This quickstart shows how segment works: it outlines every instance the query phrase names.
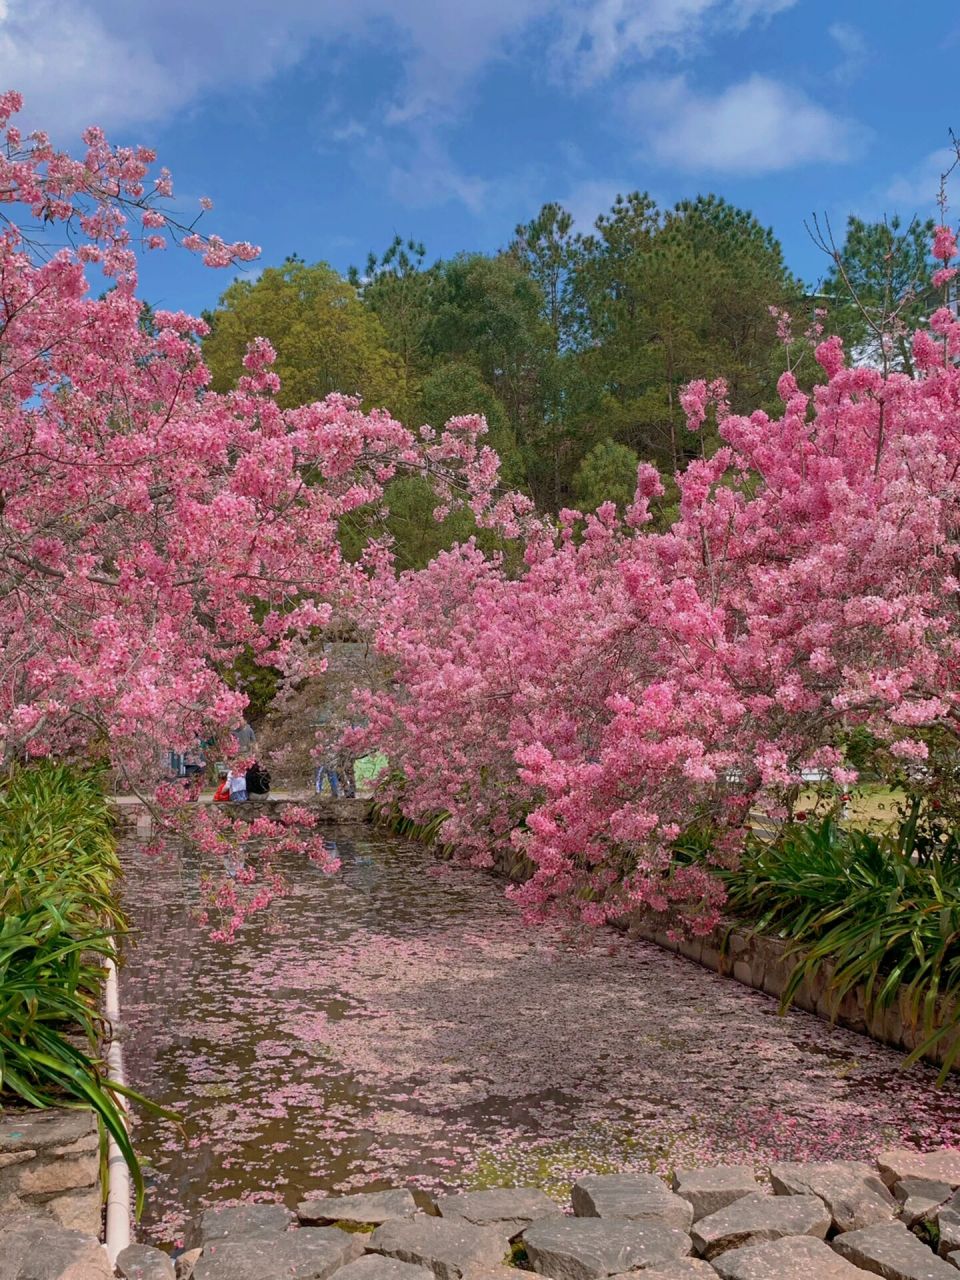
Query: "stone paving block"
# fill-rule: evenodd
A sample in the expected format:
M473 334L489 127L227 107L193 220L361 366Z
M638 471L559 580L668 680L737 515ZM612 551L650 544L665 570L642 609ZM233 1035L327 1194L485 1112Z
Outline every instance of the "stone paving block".
M747 1165L725 1166L707 1169L677 1170L673 1178L673 1190L692 1205L694 1221L717 1211L747 1195L758 1193L761 1189L757 1184L752 1167Z
M833 1227L840 1232L852 1231L880 1222L893 1220L897 1216L898 1204L873 1167L860 1161L838 1161L821 1163L782 1163L773 1165L770 1170L770 1180L776 1195L812 1194L821 1199L831 1214Z
M810 1236L784 1238L780 1240L731 1250L714 1259L713 1264L722 1280L865 1280L865 1272L842 1258L825 1243Z
M604 1277L628 1271L649 1269L656 1265L689 1255L691 1246L690 1238L680 1229L652 1221L585 1217L556 1217L532 1224L522 1235L532 1270L555 1280L600 1280Z
M21 1166L17 1180L18 1190L23 1195L46 1195L59 1192L71 1192L78 1188L89 1187L96 1183L99 1171L99 1159L95 1152L69 1159L51 1154L50 1160L36 1160Z
M294 1214L283 1206L275 1204L240 1204L242 1205L214 1207L203 1212L200 1227L200 1239L205 1244L214 1240L236 1239L262 1235L273 1235L285 1231L295 1218Z
M940 1256L945 1258L952 1252L960 1250L960 1212L953 1208L943 1207L936 1213L936 1220L939 1232L939 1242L938 1251Z
M98 1137L96 1117L90 1112L51 1109L26 1113L5 1113L0 1120L0 1154L16 1153L28 1150L34 1153L46 1151L55 1156L70 1156L98 1152Z
M176 1280L175 1264L168 1254L144 1244L131 1244L117 1255L116 1269L119 1275L128 1280Z
M420 1215L410 1218L389 1220L378 1227L366 1241L370 1250L427 1268L441 1280L458 1280L470 1268L485 1268L502 1264L510 1245L507 1232L496 1227L479 1227L463 1220Z
M113 1272L104 1249L95 1238L63 1227L48 1217L36 1215L18 1215L0 1222L0 1280L112 1280Z
M444 1218L461 1219L480 1226L495 1225L508 1233L512 1239L535 1221L562 1213L561 1207L541 1190L534 1187L511 1188L495 1188L461 1194L436 1197L434 1203Z
M206 1243L193 1273L193 1280L325 1280L341 1267L363 1255L363 1239L356 1234L322 1227L214 1240Z
M338 1280L430 1280L433 1273L423 1267L379 1254L368 1254L348 1264L336 1272Z
M575 1215L592 1217L605 1216L618 1216L612 1212L618 1203L637 1194L665 1194L671 1189L661 1177L651 1174L631 1173L629 1174L587 1175L579 1179L572 1188L571 1198Z
M960 1150L950 1150L944 1149L928 1153L923 1153L910 1149L888 1149L877 1157L877 1165L885 1183L890 1186L907 1178L915 1178L948 1183L952 1190L960 1187Z
M693 1220L693 1210L690 1203L671 1191L664 1181L652 1175L636 1174L592 1175L580 1179L573 1185L571 1198L575 1215L579 1217L616 1218L660 1222L688 1232Z
M711 1265L703 1260L689 1258L682 1259L650 1269L646 1269L639 1273L626 1273L610 1280L637 1280L638 1275L644 1280L716 1280L717 1273Z
M87 1189L63 1193L43 1202L43 1210L51 1215L63 1226L88 1235L99 1236L101 1227L102 1209L99 1187L95 1185Z
M185 1251L174 1260L177 1280L191 1280L198 1261L202 1252L201 1248L197 1247Z
M378 1225L387 1220L412 1216L416 1211L416 1204L411 1193L406 1188L379 1192L342 1196L320 1197L301 1202L297 1207L297 1216L302 1223L309 1225L321 1225L340 1221L361 1224Z
M857 1231L839 1235L832 1242L832 1247L840 1255L863 1270L881 1276L886 1280L956 1280L955 1269L947 1262L939 1258L901 1223L893 1222L874 1225Z
M907 1178L895 1184L893 1189L895 1197L900 1204L900 1218L910 1227L924 1219L932 1218L938 1208L951 1197L951 1189L949 1184L925 1179Z
M811 1195L785 1196L771 1196L755 1194L737 1200L724 1208L700 1220L691 1231L695 1251L709 1260L728 1250L780 1239L789 1236L808 1235L824 1239L831 1223L829 1212L819 1198Z

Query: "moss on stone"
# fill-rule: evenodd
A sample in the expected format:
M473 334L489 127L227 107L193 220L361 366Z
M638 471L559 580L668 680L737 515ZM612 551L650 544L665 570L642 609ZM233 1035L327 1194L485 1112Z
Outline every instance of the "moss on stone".
M480 1152L471 1170L466 1172L466 1190L481 1190L522 1185L536 1186L561 1203L568 1201L571 1183L585 1174L608 1174L621 1172L628 1168L643 1172L661 1173L673 1167L673 1136L645 1141L632 1129L616 1126L596 1126L589 1144L581 1138L559 1139L516 1146L508 1150L489 1150Z

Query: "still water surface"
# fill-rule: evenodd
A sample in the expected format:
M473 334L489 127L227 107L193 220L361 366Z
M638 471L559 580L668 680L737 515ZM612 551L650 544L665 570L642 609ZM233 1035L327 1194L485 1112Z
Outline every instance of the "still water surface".
M343 868L331 878L305 860L284 864L290 892L242 928L232 946L213 943L197 921L200 869L195 856L145 859L134 844L126 850L125 900L133 929L121 975L125 1060L131 1085L182 1114L182 1129L146 1116L137 1123L136 1144L151 1168L142 1237L169 1244L182 1240L204 1205L243 1198L279 1199L290 1205L319 1190L375 1189L399 1183L425 1189L535 1181L560 1195L582 1170L666 1169L686 1164L864 1156L901 1139L923 1146L960 1143L960 1080L936 1091L929 1069L900 1072L900 1055L800 1012L779 1018L774 1001L669 954L605 930L581 939L523 927L496 880L436 863L423 848L367 828L330 831Z

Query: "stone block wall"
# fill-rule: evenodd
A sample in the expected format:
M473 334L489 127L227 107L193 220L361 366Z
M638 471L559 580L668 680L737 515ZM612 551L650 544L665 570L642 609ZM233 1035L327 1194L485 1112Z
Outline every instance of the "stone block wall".
M620 925L631 937L641 938L780 1000L802 953L791 951L791 944L781 939L754 934L727 919L705 936L672 938L639 914ZM924 1039L902 993L887 1008L867 1013L863 987L856 987L837 1004L829 992L831 969L823 964L812 978L803 980L791 1001L796 1006L910 1054ZM494 868L496 874L520 883L532 873L531 864L518 853L504 854ZM939 1066L960 1038L959 1032L944 1037L924 1058ZM941 1003L936 1020L939 1026L949 1019L950 1011ZM960 1054L952 1069L960 1072Z
M96 1120L91 1112L60 1109L41 1111L0 1111L0 1221L21 1213L35 1213L39 1210L63 1226L94 1236L100 1236L101 1208L99 1181L99 1146Z
M746 985L779 999L786 989L790 976L803 953L791 951L791 944L783 940L749 933L727 921L702 938L685 937L674 939L638 919L630 922L629 935L644 939ZM863 988L856 987L838 1003L829 991L831 971L825 964L813 977L802 980L793 999L796 1006L909 1053L926 1038L921 1034L902 994L886 1008L867 1014ZM924 1057L940 1065L960 1035L947 1036ZM942 1009L938 1023L947 1015Z

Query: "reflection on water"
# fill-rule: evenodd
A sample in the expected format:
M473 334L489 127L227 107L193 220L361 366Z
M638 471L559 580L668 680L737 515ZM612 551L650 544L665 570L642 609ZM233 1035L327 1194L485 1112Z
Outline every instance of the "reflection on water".
M901 1074L899 1055L801 1013L779 1018L773 1001L663 952L603 930L584 939L523 927L495 880L434 863L420 847L361 827L331 832L343 869L331 879L308 861L286 861L289 894L241 929L233 945L213 944L192 916L199 902L200 865L195 855L149 860L128 848L125 898L136 946L128 945L120 982L130 1084L183 1115L183 1129L143 1116L137 1125L136 1144L151 1168L144 1234L166 1244L182 1238L204 1204L243 1197L277 1198L291 1205L320 1190L378 1188L401 1183L423 1189L534 1180L557 1192L583 1170L668 1168L688 1163L861 1156L901 1139L928 1146L960 1140L960 1090L955 1082L936 1092L930 1069Z

